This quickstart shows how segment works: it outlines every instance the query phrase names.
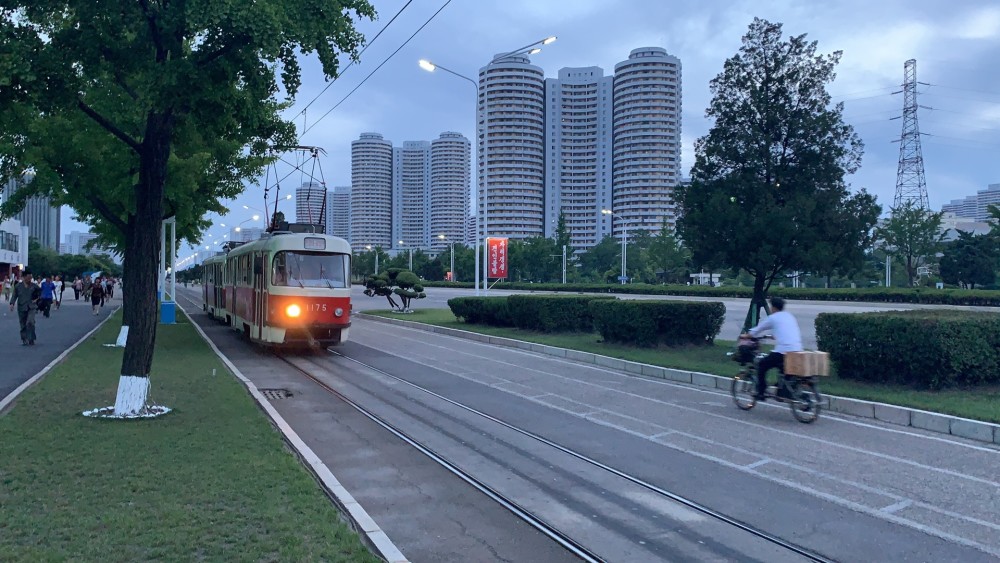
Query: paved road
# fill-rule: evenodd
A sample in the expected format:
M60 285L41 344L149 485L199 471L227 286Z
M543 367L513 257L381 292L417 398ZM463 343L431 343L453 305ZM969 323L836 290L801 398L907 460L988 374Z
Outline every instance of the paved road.
M0 356L3 366L0 370L0 397L4 397L43 368L95 326L121 303L119 294L105 307L100 315L92 316L90 305L82 300L74 302L72 290L68 290L64 296L62 308L58 310L53 309L49 318L45 318L40 314L36 314L36 332L38 339L34 347L25 347L21 345L17 313L10 311L6 303L0 303Z
M928 306L900 304L883 305L877 304L810 301L790 301L786 309L794 314L799 321L805 348L816 349L815 320L818 315L825 312L848 313L929 308ZM617 296L622 299L657 300L716 301L724 303L726 307L726 317L719 338L729 340L735 340L741 330L749 305L749 299L686 297L668 296L631 295L622 294ZM414 303L414 308L447 308L447 301L453 297L474 295L474 289L427 288L428 297ZM355 310L389 309L387 299L380 297L368 297L363 294L363 286L354 285L352 293ZM497 296L528 293L523 291L492 290L490 293ZM996 308L978 308L984 310L999 312ZM567 293L553 293L557 295L567 295ZM549 292L535 292L541 294ZM977 309L967 307L963 309Z
M649 482L840 561L995 561L1000 555L1000 448L860 419L828 415L809 427L795 422L786 408L767 403L748 413L737 410L726 395L714 391L634 377L610 369L364 320L355 320L351 339L336 351L541 435ZM327 383L371 409L545 519L552 521L612 561L695 560L783 560L784 554L676 504L654 496L436 398L341 357L309 357L313 371ZM407 555L416 560L550 560L544 542L478 495L400 446L397 440L374 429L324 396L310 382L269 365L221 328L233 354L254 373L258 385L291 388L296 395L276 405Z

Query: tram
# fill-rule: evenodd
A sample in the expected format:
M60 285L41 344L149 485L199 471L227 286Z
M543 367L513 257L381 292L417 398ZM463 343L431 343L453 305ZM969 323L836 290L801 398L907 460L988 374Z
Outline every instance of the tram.
M351 321L350 279L351 265L351 248L346 240L323 234L280 231L266 234L260 239L231 248L226 255L207 260L203 277L203 308L213 316L246 336L253 342L270 347L311 347L335 345L347 340Z

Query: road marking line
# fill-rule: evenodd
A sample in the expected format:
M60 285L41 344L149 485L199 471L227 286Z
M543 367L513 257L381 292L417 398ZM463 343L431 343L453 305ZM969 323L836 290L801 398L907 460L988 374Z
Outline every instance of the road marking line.
M755 469L763 465L771 462L772 460L768 458L765 458L758 461L745 466L743 466L747 469Z
M890 514L893 514L912 505L913 501L909 499L906 499L880 509L879 512Z

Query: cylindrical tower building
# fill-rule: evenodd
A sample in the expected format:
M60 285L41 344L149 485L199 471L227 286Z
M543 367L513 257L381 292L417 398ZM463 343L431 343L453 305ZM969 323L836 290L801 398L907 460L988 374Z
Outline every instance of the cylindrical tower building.
M433 250L444 250L451 243L463 243L465 239L465 231L468 213L470 190L470 158L471 142L458 132L445 132L431 143L430 182L430 245ZM443 241L439 235L445 235Z
M614 234L620 234L623 226L630 230L660 231L664 218L672 228L676 219L676 208L672 199L673 189L680 181L681 127L681 64L679 59L668 54L664 48L647 47L632 50L627 60L615 65L613 112L613 190Z
M296 189L295 197L296 205L296 222L309 224L326 225L325 202L326 188L318 182L313 181L306 182Z
M543 69L530 64L528 56L518 55L498 59L480 69L477 129L480 156L477 169L479 212L483 210L484 187L487 187L486 216L480 216L479 236L487 235L520 238L543 236L544 230L545 93Z
M393 184L392 180L393 152L391 142L384 140L382 135L375 133L363 133L358 140L352 141L352 174L350 239L353 249L357 252L364 251L368 245L381 247L387 249L392 247L392 198Z

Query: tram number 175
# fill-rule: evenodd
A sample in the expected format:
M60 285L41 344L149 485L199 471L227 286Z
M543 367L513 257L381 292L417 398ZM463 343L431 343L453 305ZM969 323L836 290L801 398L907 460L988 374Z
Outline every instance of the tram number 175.
M307 310L313 312L327 312L327 304L313 303L307 306Z

